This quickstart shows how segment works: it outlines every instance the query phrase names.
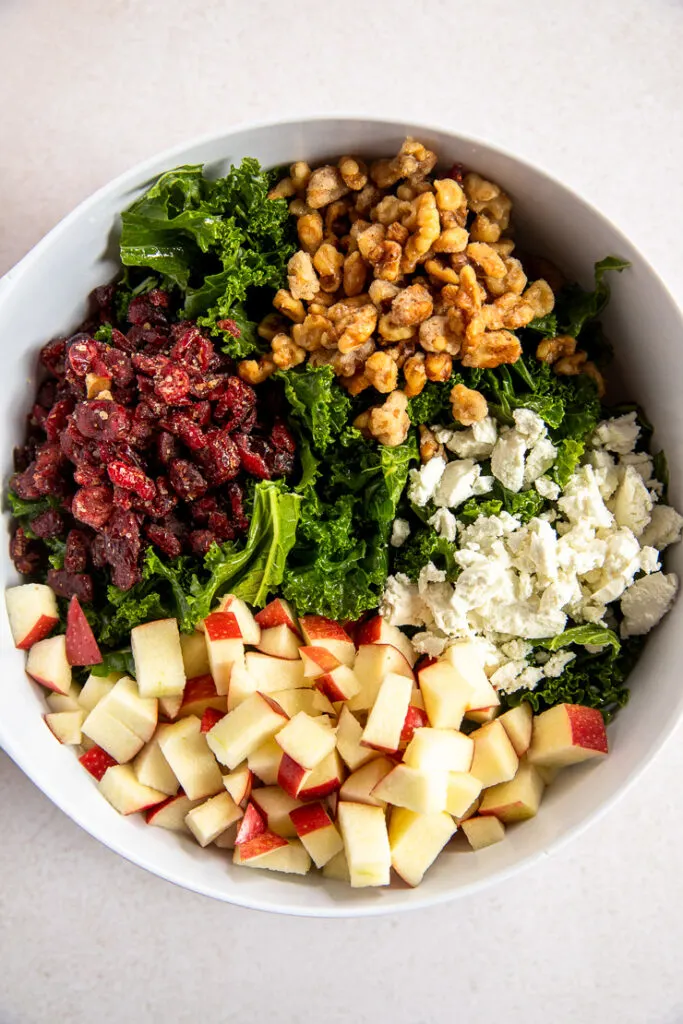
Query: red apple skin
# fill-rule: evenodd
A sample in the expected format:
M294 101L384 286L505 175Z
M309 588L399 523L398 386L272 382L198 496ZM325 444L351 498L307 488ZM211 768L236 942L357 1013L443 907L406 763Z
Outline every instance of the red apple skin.
M299 650L300 656L305 660L306 658L311 661L319 667L321 676L330 672L341 665L341 662L329 651L326 648L313 646L302 646Z
M306 780L310 776L311 771L304 768L296 762L288 755L283 753L278 770L277 783L286 793L294 798L299 797L300 791Z
M321 802L317 802L300 808L297 808L290 812L289 816L296 830L299 837L300 837L327 827L333 823Z
M300 636L293 613L287 603L278 598L270 602L260 611L254 616L256 623L263 629L271 628L280 625L285 625L298 636Z
M73 666L81 666L92 665L101 663L103 659L94 635L75 594L71 599L67 614L66 639L66 654L69 664Z
M81 755L78 760L95 779L99 782L110 767L116 766L118 762L105 751L98 746L94 746Z
M333 702L342 701L347 699L347 694L340 689L331 674L326 673L315 678L315 686L329 701Z
M343 642L352 643L351 638L339 624L322 616L311 615L302 617L300 621L307 643L314 645L316 639L320 639L335 640Z
M220 711L214 708L209 707L204 710L201 720L201 732L204 733L209 731L220 720L225 716L226 712Z
M572 743L586 749L596 750L602 753L608 753L608 742L603 718L599 710L585 706L575 705L567 705L566 709L572 737Z
M206 633L210 640L236 639L242 639L242 634L236 616L230 612L213 612L204 621L204 625Z
M239 826L235 840L235 845L240 845L251 841L258 836L266 832L266 824L261 814L253 803L249 802Z
M240 849L240 858L242 862L261 856L274 850L288 845L288 841L272 832L267 830L247 841L239 844L235 840L235 845L239 845Z
M406 744L410 742L416 729L429 726L428 718L426 713L423 709L410 705L408 709L401 733L400 742Z
M197 676L187 680L183 693L183 697L181 707L192 702L218 696L213 678L209 673L204 675Z
M281 715L286 719L288 719L287 715L281 706L272 698L266 694L264 694L259 691L257 691L263 700L265 700L271 708L273 710Z
M180 792L174 796L170 796L165 800L155 805L150 809L148 809L145 815L145 820L147 824L150 824L153 820L156 814L183 795L182 791L178 791Z
M47 637L58 622L58 618L45 615L41 615L30 631L20 642L16 644L16 649L27 650L35 643Z

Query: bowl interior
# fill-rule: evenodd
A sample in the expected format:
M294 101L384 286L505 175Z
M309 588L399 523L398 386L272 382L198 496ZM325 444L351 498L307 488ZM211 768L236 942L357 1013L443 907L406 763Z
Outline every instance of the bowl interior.
M20 441L34 387L37 349L48 339L73 329L83 317L87 292L116 274L116 224L118 215L158 172L182 163L207 163L211 175L224 173L230 164L249 154L269 166L303 158L312 162L349 151L371 156L395 153L405 135L414 135L435 148L444 166L458 160L502 185L512 195L518 235L528 248L554 259L586 285L591 283L593 262L611 253L631 260L632 269L611 279L613 298L603 322L614 346L627 393L643 405L656 425L655 446L666 449L672 478L670 501L683 505L683 411L680 400L680 374L672 373L683 337L681 317L671 296L634 247L608 222L573 193L522 161L484 144L416 125L367 120L320 120L263 126L240 130L175 149L137 167L92 196L58 226L0 283L0 339L13 356L4 366L3 455L4 480L11 471L10 449ZM234 868L223 851L201 850L193 841L118 815L102 798L69 749L58 744L42 722L45 707L41 689L26 680L23 653L13 650L3 603L0 619L5 700L0 727L0 742L14 760L53 801L96 838L139 865L188 888L227 901L264 910L322 916L351 916L403 910L447 900L493 882L552 850L586 824L618 796L654 754L681 714L683 695L678 678L677 637L683 626L683 602L677 605L650 641L631 679L632 699L610 728L611 755L602 762L571 769L548 790L539 817L509 832L505 842L474 855L454 847L443 855L418 889L355 890L319 879L297 879ZM18 580L3 543L1 556L4 583L11 585ZM667 568L681 571L681 548L668 553Z

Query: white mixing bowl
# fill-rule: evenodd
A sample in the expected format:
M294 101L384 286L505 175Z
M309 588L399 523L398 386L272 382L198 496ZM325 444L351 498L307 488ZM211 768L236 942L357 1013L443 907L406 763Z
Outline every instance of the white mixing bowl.
M47 339L73 330L84 315L88 291L116 275L118 215L158 173L182 163L205 163L210 174L221 174L247 154L270 166L305 158L311 163L348 152L371 156L395 154L405 135L414 135L436 150L445 166L457 160L501 184L512 195L518 235L590 286L593 262L611 253L632 261L631 269L610 279L614 298L604 319L629 394L644 406L657 426L655 445L666 449L672 473L671 502L683 506L683 403L681 399L682 320L676 304L642 256L614 226L567 188L517 158L492 147L446 131L387 121L326 119L247 127L178 147L140 165L101 189L53 229L0 283L0 336L5 354L3 374L3 478L11 473L11 448L22 440L25 415L32 402L38 349ZM294 878L233 867L225 851L202 849L190 839L146 825L141 816L122 818L107 804L70 749L59 744L45 726L43 692L24 675L24 653L13 649L2 601L2 713L0 717L0 743L22 770L69 816L100 841L138 865L191 890L247 907L310 916L359 916L417 908L445 901L494 883L555 850L617 799L656 753L680 717L683 706L680 666L683 602L678 603L651 641L631 678L632 698L609 730L611 753L605 760L568 770L549 788L538 818L510 830L504 842L478 853L445 852L418 889L356 890L317 878ZM18 582L3 541L1 558L4 585ZM667 566L681 572L681 546L668 553Z

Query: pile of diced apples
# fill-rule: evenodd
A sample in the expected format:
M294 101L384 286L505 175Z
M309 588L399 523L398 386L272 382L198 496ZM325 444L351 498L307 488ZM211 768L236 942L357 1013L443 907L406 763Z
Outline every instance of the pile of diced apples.
M120 814L144 812L148 824L191 834L198 843L231 850L234 864L305 875L314 864L326 876L357 887L389 885L391 869L407 884L416 886L459 827L475 851L502 840L507 826L535 816L546 786L560 768L608 753L607 738L599 711L565 703L534 717L527 703L501 713L499 700L470 641L454 644L438 659L417 659L408 638L377 615L345 627L319 616L296 617L292 608L278 597L255 616L243 601L227 594L193 635L180 635L175 619L157 620L134 628L130 636L136 677L90 675L80 690L72 680L72 665L91 665L101 660L96 641L75 598L70 606L66 635L49 636L58 621L56 598L48 586L28 584L7 591L9 618L16 646L28 650L27 673L49 690L47 724L61 742L79 747L80 761L97 781L102 794ZM461 731L465 719L475 731Z

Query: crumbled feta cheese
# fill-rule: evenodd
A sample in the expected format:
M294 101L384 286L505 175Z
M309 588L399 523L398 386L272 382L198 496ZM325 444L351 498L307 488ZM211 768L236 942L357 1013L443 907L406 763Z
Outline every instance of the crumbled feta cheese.
M644 482L648 484L653 475L653 462L651 456L646 452L632 452L620 456L619 463L619 467L631 466L638 472Z
M509 491L517 492L521 489L524 477L524 457L527 446L526 440L517 430L511 429L501 434L493 450L491 457L491 472Z
M649 522L653 503L643 479L635 468L630 465L626 465L623 470L623 475L613 501L613 510L615 518L618 524L629 528L637 538L642 534Z
M472 487L474 497L488 494L493 489L494 483L494 476L479 475L474 481Z
M640 556L640 569L647 574L654 573L660 569L659 553L656 548L649 546L645 546L641 549Z
M474 495L473 485L480 474L480 467L472 458L448 462L433 497L436 507L456 508Z
M641 544L654 547L661 551L671 544L680 541L683 528L683 517L673 508L667 505L656 504L652 510L650 521L640 538Z
M442 570L437 569L435 565L430 560L421 570L418 579L418 592L421 596L425 594L430 584L435 583L443 583L446 578L446 573Z
M517 678L526 667L526 661L522 659L509 661L496 670L491 676L490 681L496 690L501 690L508 693L508 689L517 679Z
M543 675L548 678L559 678L567 664L568 664L576 658L576 653L568 651L559 651L549 657L543 666Z
M395 547L400 547L404 544L411 532L410 525L407 520L400 518L396 518L393 523L390 541L391 545Z
M544 676L544 669L534 666L528 666L519 676L517 680L517 689L523 688L529 690L533 690Z
M381 615L391 624L420 626L428 624L431 619L429 612L419 593L418 587L404 573L388 577L380 607Z
M556 501L560 494L560 489L559 485L546 476L539 476L534 482L534 486L540 496L552 501Z
M635 411L625 415L600 422L597 427L590 441L592 448L603 448L621 454L627 454L633 451L640 433Z
M609 452L602 450L595 450L588 453L587 463L593 467L596 481L602 497L606 501L613 495L619 484L619 474L616 462Z
M441 655L445 648L447 641L446 637L440 636L435 633L429 631L425 631L416 634L412 637L411 642L414 649L417 653L427 655L430 657L437 657Z
M487 417L477 422L467 429L451 432L450 438L443 441L448 449L453 452L461 458L473 458L481 460L489 457L497 440L498 432L495 420L491 417ZM441 440L437 434L437 440Z
M610 527L613 522L613 516L604 503L598 487L593 468L589 465L583 465L572 475L557 505L571 523L584 521L596 527Z
M455 542L457 534L457 522L455 516L446 508L438 508L436 513L428 520L428 524L432 526L440 537L450 542Z
M642 577L631 585L621 599L621 608L624 618L620 628L622 637L645 634L651 630L663 617L672 605L678 589L678 579L675 574L665 574L658 572L651 575Z
M525 641L520 639L513 639L500 644L500 650L505 656L511 660L515 660L526 659L533 650L532 645Z
M516 431L525 438L527 447L532 447L540 438L546 434L546 427L544 421L538 414L531 410L526 408L520 408L513 411L513 417Z
M448 445L455 432L451 429L438 425L434 425L429 428L435 436L437 441L441 444Z
M408 492L408 499L419 507L423 507L431 500L447 466L446 460L440 456L435 456L417 470L411 470L409 475L410 481Z
M527 455L525 463L523 483L527 487L550 469L557 457L557 450L548 437L543 437L536 442Z

